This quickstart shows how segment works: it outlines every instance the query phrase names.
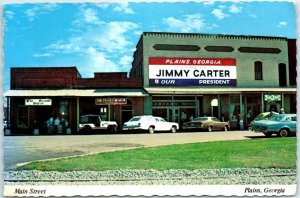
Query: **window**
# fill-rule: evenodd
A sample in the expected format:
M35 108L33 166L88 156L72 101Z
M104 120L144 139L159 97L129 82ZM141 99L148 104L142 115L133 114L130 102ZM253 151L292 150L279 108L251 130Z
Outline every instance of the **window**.
M279 75L279 86L283 87L287 86L287 82L286 69L286 65L282 63L280 63L278 67Z
M262 62L258 61L256 61L254 65L255 69L255 80L263 80L262 66Z
M28 120L29 116L28 107L26 106L18 106L17 119L17 124L18 128L28 128L29 118Z
M200 49L200 47L196 45L180 45L164 44L155 44L153 47L154 49L159 50L163 50L180 51L199 51Z
M219 52L230 52L234 51L234 48L230 46L206 46L205 49L206 51Z
M274 54L278 54L282 51L280 49L276 48L270 48L254 47L240 47L238 50L243 53L261 53Z

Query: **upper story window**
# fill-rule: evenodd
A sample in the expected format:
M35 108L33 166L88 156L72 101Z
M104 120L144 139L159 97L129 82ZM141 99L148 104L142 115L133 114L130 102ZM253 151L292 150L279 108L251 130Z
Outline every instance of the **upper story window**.
M255 80L263 80L262 62L260 61L256 61L254 64L255 76Z
M276 48L271 48L255 47L241 47L237 49L239 50L237 51L239 51L243 53L261 53L274 54L278 54L282 51L280 49Z
M230 46L206 46L205 49L206 51L217 52L233 52L234 50L234 48Z
M180 51L199 51L200 49L200 47L196 45L181 45L165 44L155 44L153 47L154 49L159 50L163 50Z

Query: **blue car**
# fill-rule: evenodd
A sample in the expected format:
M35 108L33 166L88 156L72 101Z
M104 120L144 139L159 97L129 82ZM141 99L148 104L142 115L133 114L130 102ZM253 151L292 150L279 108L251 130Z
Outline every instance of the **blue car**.
M268 137L272 136L272 134L276 134L281 137L285 137L293 135L296 135L297 121L296 116L297 118L296 114L280 114L274 116L267 120L262 120L254 122L252 126L252 131L259 133L263 133Z

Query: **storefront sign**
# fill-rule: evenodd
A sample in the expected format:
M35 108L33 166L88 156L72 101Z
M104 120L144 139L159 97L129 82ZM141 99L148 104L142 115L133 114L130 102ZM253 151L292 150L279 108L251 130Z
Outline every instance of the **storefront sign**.
M97 106L98 105L118 105L127 104L127 99L125 98L97 98L95 102Z
M267 101L271 102L276 101L281 101L281 95L279 94L274 94L270 95L266 94L265 96L264 94L264 100Z
M51 106L52 104L52 99L25 99L25 105L28 106Z
M181 86L185 85L204 86L236 86L236 59L232 59L206 58L153 58L149 57L149 84L152 86Z

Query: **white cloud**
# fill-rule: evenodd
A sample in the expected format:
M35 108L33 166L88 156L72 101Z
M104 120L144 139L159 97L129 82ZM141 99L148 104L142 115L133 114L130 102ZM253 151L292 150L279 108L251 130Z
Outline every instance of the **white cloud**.
M107 9L108 8L110 4L108 3L98 3L100 4L95 4L96 6L102 9Z
M163 23L167 24L170 31L174 31L187 32L199 31L203 29L205 25L204 21L201 16L200 14L195 14L193 15L186 15L184 16L185 18L181 20L173 17L164 18L163 21Z
M123 55L125 56L121 57L119 64L124 66L131 65L132 61L133 61L133 57L128 55Z
M229 8L229 12L232 13L240 13L242 11L242 7L239 7L235 4L231 5Z
M54 55L50 53L45 53L39 54L41 53L37 53L32 56L34 57L50 57Z
M58 4L50 3L45 4L47 3L43 4L38 4L34 6L30 9L27 9L25 12L25 13L29 19L29 21L33 21L37 16L37 14L44 14L55 11L59 6Z
M52 50L57 53L69 53L80 52L80 44L76 44L76 40L73 38L69 38L69 40L68 42L64 42L61 40L58 41L49 45L43 49L49 50Z
M90 8L87 9L86 8L83 14L84 16L84 21L88 23L92 23L96 24L99 23L99 18L97 16L96 11Z
M15 13L11 11L5 11L4 14L4 18L9 19L13 19L14 17L14 15Z
M105 54L105 53L97 51L97 49L92 47L89 47L87 50L87 54L89 57L89 61L87 64L88 68L86 68L83 70L87 69L87 71L83 71L85 74L91 72L91 71L96 72L114 72L119 71L118 67L113 61L109 60Z
M125 34L129 31L133 31L138 27L135 23L123 21L125 22L123 22L122 22L115 21L104 24L102 28L100 28L91 32L92 39L102 48L106 51L109 52L114 52L114 51L118 52L122 52L127 51L129 45L130 45L134 44L126 38Z
M258 18L258 16L254 14L249 14L250 17L254 18Z
M221 19L225 19L223 18L230 16L226 14L225 14L222 9L214 9L212 12L213 15L217 18L221 20Z
M288 25L288 23L284 21L282 21L278 23L278 27L280 28L284 27Z
M123 12L127 14L134 14L134 11L129 7L128 2L121 2L117 4L119 5L113 9L115 10L113 11L119 12Z
M202 5L209 6L214 5L216 3L213 1L206 1L202 3L204 4Z

